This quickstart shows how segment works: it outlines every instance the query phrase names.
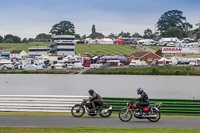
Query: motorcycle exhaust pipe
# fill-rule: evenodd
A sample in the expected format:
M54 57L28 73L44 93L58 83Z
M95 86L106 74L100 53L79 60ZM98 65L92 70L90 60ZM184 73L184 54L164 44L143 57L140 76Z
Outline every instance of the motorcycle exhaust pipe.
M111 106L107 109L105 109L100 112L103 113L107 113L109 111L107 110L112 110L112 106Z
M141 117L146 118L156 118L158 116L156 115L144 115Z

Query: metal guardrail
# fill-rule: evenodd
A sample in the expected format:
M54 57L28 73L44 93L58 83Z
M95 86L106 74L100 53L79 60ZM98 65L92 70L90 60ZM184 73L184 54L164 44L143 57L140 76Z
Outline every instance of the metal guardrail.
M163 106L161 108L161 113L168 114L175 114L192 115L200 115L200 100L198 99L150 99L150 104L153 104L158 102L162 102L163 104ZM105 103L109 104L113 106L113 110L115 111L119 111L121 108L126 107L127 107L126 103L134 99L135 98L117 98L111 97L113 98L108 97L104 97L104 103Z
M88 96L70 96L58 95L60 96L52 95L0 95L0 111L15 111L34 112L70 112L73 105L81 103L84 98L88 98Z

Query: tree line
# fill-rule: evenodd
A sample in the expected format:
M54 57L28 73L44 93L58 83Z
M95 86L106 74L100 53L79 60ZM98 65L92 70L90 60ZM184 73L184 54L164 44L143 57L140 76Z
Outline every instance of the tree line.
M199 27L191 31L193 27L190 23L186 21L186 17L184 15L183 17L183 12L178 10L170 10L161 15L161 16L157 22L157 31L153 32L150 28L144 30L144 34L143 36L136 32L135 33L131 35L131 33L127 32L120 32L117 36L126 37L133 37L142 38L149 39L147 38L166 37L171 37L184 38L188 36L190 34L196 34L198 40L199 38L200 40L200 21L195 25ZM95 25L92 25L92 27L91 34L87 36L88 35L83 35L82 37L78 34L75 33L75 28L74 24L69 21L62 21L58 23L53 25L50 31L51 34L47 34L43 33L39 34L34 38L25 38L21 40L21 38L10 34L6 35L3 38L0 34L0 43L4 42L5 43L26 43L35 41L42 42L47 42L51 37L51 35L75 35L75 39L79 40L84 39L88 37L93 39L96 38L101 38L105 37L103 34L96 31ZM111 38L113 38L117 37L112 33L111 33L107 36Z

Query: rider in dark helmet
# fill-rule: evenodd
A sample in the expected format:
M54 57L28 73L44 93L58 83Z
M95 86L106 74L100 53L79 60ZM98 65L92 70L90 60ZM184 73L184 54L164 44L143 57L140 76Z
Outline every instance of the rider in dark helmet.
M139 109L141 114L142 114L142 112L141 107L145 107L149 106L149 100L148 96L143 90L143 88L138 88L137 90L137 94L141 96L137 99L135 100L138 101L136 104Z
M89 95L93 98L90 99L92 105L92 109L95 110L96 110L96 107L97 106L101 106L103 103L103 101L100 95L96 93L93 89L91 89L88 91ZM96 106L95 106L95 105L96 105Z

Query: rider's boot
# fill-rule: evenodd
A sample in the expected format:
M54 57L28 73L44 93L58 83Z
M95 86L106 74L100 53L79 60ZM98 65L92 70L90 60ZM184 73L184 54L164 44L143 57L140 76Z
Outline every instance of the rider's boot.
M142 108L139 108L139 116L141 117L143 114Z
M92 107L92 109L89 109L93 112L95 112L96 108L94 102L95 101L91 101Z

